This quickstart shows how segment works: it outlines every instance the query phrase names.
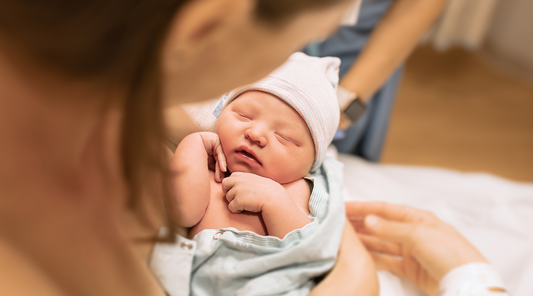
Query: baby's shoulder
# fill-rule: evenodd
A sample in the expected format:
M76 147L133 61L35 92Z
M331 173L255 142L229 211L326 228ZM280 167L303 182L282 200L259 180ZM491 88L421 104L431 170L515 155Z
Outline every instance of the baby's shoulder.
M307 181L303 178L296 180L289 183L282 184L282 185L287 191L292 190L307 190L309 193L310 194L311 189Z

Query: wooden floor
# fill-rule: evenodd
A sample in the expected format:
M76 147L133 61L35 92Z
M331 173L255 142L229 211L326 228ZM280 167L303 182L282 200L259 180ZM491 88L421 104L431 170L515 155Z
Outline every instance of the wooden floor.
M442 54L426 46L417 49L407 63L405 72L391 120L391 124L382 159L383 163L435 166L465 171L479 171L488 172L514 180L533 182L533 86L520 81L495 69L478 56L462 50L452 50Z

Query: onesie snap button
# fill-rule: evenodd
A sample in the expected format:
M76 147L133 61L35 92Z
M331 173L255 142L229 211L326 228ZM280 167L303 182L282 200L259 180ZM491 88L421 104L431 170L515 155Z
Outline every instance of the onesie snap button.
M222 231L218 231L213 237L214 240L218 240L222 235L223 233Z
M183 241L180 245L180 247L184 250L191 250L193 247L192 243L184 242Z

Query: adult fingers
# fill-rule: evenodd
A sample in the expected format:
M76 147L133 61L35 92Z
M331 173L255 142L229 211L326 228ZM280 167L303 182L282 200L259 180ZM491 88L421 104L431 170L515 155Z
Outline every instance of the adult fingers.
M408 207L399 205L395 205L384 202L365 202L349 201L345 203L346 211L347 215L351 220L364 217L365 216L371 214L380 216L390 220L404 221L409 212Z
M375 269L388 271L401 277L406 277L405 269L404 268L402 259L396 256L392 256L375 252L369 252L377 268Z
M345 203L346 209L346 213L350 220L356 220L368 215L375 215L380 216L389 220L405 222L432 222L437 218L431 213L426 211L403 205L392 204L385 202L367 202L347 201Z
M348 220L356 232L360 234L371 234L365 229L364 222L364 218L358 218L356 219L348 219Z
M420 264L410 257L400 257L371 252L372 258L378 270L383 270L388 271L400 277L407 279L413 283L419 288L424 291L426 295L437 295L438 289L438 281L433 278L430 274L426 272Z
M398 256L402 256L402 250L399 244L388 241L371 236L362 234L358 234L358 236L361 241L369 251L383 253L390 255Z
M394 242L398 243L407 244L411 244L413 239L416 226L412 224L399 222L390 221L373 215L367 215L364 220L365 229L371 234L377 237Z

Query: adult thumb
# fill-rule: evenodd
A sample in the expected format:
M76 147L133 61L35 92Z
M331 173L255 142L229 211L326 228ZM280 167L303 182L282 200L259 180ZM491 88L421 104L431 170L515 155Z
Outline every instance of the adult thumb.
M382 239L388 240L399 243L408 243L412 241L413 235L413 225L406 223L396 222L384 219L380 217L373 215L367 215L364 220L365 229L373 235Z

